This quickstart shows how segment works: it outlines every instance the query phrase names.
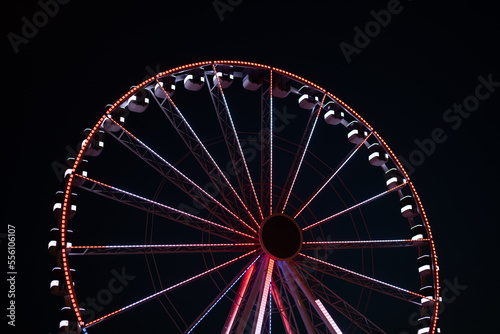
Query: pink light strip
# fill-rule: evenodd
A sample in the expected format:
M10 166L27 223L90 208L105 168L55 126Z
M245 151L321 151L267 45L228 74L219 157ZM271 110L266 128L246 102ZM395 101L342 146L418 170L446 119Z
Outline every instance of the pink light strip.
M388 283L379 280L353 271L336 265L330 263L301 253L299 253L300 255L304 257L318 262L326 265L349 273L355 276L361 277L368 280L387 286L419 297L422 298L426 298L430 300L435 301L424 296L408 290Z
M361 202L342 211L323 219L304 228L303 231L309 230L311 228L323 223L327 221L329 221L343 214L353 210L370 202L386 195L396 190L397 190L407 184L406 182L387 190L366 200Z
M272 282L272 288L271 292L273 297L281 316L285 330L287 334L292 334L291 326L289 321L288 316L285 312L285 308L282 303L280 294L279 293L278 289L274 282Z
M244 225L249 229L255 233L258 234L256 230L251 227L237 215L225 206L202 188L197 184L185 175L179 170L167 161L157 153L139 139L120 124L111 118L109 118L124 131L133 138L164 163L174 170L180 175L189 183L195 187L206 196L211 200L219 205L222 209L228 213Z
M216 68L213 62L212 65L214 71L214 75L216 78L227 112L230 122L231 126L233 130L241 157L243 163L245 168L246 173L250 182L251 187L259 212L261 219L264 219L263 214L254 185L252 178L250 174L244 154L241 145L231 114L228 105L221 85L220 80L217 74Z
M161 88L170 102L184 122L189 129L191 133L195 138L198 143L205 153L209 158L212 163L216 168L218 172L222 177L226 183L243 207L250 217L258 227L259 225L247 207L225 175L222 171L209 152L205 146L196 134L181 112L180 111L164 88L160 85ZM157 83L159 83L158 79L156 78Z
M289 190L288 191L286 199L282 209L281 212L283 214L285 210L287 205L294 186L300 170L304 159L307 152L308 147L316 126L318 118L323 106L324 101L326 97L325 93L321 102L320 108L319 106L318 111L314 120L313 126L311 130L308 138L298 166L297 171L296 171L291 185Z
M317 300L313 301L317 304L320 310L323 314L327 320L333 328L335 330L336 334L342 334L342 331L341 331L336 323L331 316L322 303L319 299L315 299Z
M117 314L132 308L146 302L163 294L167 292L187 284L197 279L207 275L213 272L229 265L256 252L258 250L254 250L222 264L206 271L167 288L157 292L149 296L139 300L120 309L104 316L87 323L85 327L89 327L109 317Z
M414 240L410 239L389 239L385 240L369 240L351 241L353 240L345 241L320 241L310 242L306 241L302 243L305 245L338 245L353 244L357 244L364 245L362 244L370 245L368 244L387 243L409 243L420 244L424 242L427 242L431 239L418 239Z
M74 246L74 245L66 247L69 249L85 249L83 248L92 249L100 249L105 248L109 249L126 247L127 248L133 248L156 247L174 248L179 247L191 247L195 248L204 247L216 247L239 246L256 246L260 244L258 243L221 243L219 244L163 244L141 245L107 245L79 246Z
M261 297L260 304L258 310L258 318L257 318L255 334L260 334L262 330L263 320L265 314L266 308L266 304L268 303L268 299L273 270L274 266L274 260L269 257L269 261L263 289L261 291L262 296Z
M293 219L297 218L300 214L314 199L339 172L355 154L359 149L366 141L371 135L372 133L371 131L370 134L364 139L362 143L359 144L347 158L337 169L323 184L310 198L294 216Z
M270 74L270 124L269 128L270 134L269 132L270 148L270 161L269 192L269 215L273 215L273 135L273 97L273 72L271 69Z
M193 327L191 327L187 334L192 333L194 329L211 311L225 296L232 288L246 273L250 268L252 268L255 263L260 257L260 256L254 260L250 266L248 266L246 270L229 286L228 286L224 292L218 299L207 311L198 321Z
M250 235L225 226L194 215L188 213L168 206L143 197L126 191L110 185L92 179L78 174L74 175L81 178L100 185L108 188L128 195L150 203L175 212L186 216L206 223L232 232L253 239L258 239L255 237Z
M231 309L230 314L226 323L225 330L224 334L228 334L230 333L236 316L239 310L241 303L249 285L250 279L255 269L255 261L247 271L244 276L240 285Z

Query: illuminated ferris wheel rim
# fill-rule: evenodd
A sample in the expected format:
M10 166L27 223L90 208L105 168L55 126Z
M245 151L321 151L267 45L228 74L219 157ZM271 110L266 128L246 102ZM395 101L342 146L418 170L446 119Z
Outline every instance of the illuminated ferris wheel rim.
M68 260L68 250L72 247L66 243L66 237L68 220L71 213L70 200L74 181L76 177L86 177L78 174L77 170L89 145L98 132L105 120L109 119L112 112L124 104L137 93L151 84L160 83L160 79L170 75L184 73L205 67L212 67L215 75L215 66L219 65L240 67L268 71L271 77L276 74L285 77L310 88L323 95L323 102L326 96L341 105L354 118L366 128L385 150L405 179L404 185L408 186L415 200L427 234L433 267L438 268L436 251L429 223L420 199L408 175L394 153L380 136L359 114L338 98L323 88L308 80L287 71L274 67L251 62L224 60L197 62L181 66L159 73L135 86L109 107L104 114L90 131L77 156L70 174L68 174L61 211L60 235L61 257L61 265L68 289L70 306L76 314L80 325L84 330L86 326L82 319L76 297ZM439 300L439 275L438 270L433 270L432 273L435 284L435 300ZM429 333L436 333L437 327L438 302L434 308L433 319ZM273 258L272 254L264 248L269 256ZM274 258L275 262L280 260L279 256ZM305 229L309 229L315 226L309 226ZM284 270L293 271L290 268ZM299 246L296 253L299 253Z

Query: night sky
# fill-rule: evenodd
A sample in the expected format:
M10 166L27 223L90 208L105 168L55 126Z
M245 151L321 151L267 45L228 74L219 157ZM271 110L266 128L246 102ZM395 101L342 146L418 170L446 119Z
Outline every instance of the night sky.
M94 125L109 104L147 77L160 71L197 61L222 59L251 61L281 68L310 80L338 96L368 121L406 165L428 215L437 248L445 303L441 318L441 333L485 333L498 314L498 257L497 132L500 101L499 31L498 12L491 2L411 1L249 1L133 1L111 4L34 0L5 4L2 12L4 69L2 152L2 257L7 257L7 224L15 225L16 255L16 328L12 333L56 333L61 300L49 293L50 272L56 261L46 251L50 229L57 225L52 213L54 193L63 187L56 170L81 139L83 129ZM87 294L95 294L117 272L126 265L123 259L106 265L105 261L87 269L104 272ZM3 309L6 314L7 285L2 284ZM135 299L124 294L112 301L127 303ZM129 315L149 319L142 310ZM367 30L371 36L360 37L359 31ZM390 17L381 17L381 10L391 13ZM120 237L104 229L111 239ZM141 278L147 285L150 280L148 275Z

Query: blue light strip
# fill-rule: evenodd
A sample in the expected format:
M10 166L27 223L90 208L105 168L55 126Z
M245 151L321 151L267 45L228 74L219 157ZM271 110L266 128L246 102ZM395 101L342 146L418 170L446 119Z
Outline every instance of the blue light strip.
M269 295L269 334L271 334L271 330L272 326L271 327L272 311L272 285L271 283L269 290L270 288Z
M191 333L194 329L208 314L222 299L232 288L244 275L248 270L260 257L260 254L246 269L237 279L234 283L230 285L227 289L219 298L199 320L193 326L187 333Z

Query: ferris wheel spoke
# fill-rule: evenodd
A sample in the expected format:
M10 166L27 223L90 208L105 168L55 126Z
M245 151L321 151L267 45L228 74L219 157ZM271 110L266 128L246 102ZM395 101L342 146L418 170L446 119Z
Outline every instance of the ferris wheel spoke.
M143 245L98 245L88 246L74 245L67 247L70 251L69 255L73 256L86 255L119 255L152 254L183 254L190 253L239 252L247 252L252 250L259 246L259 243L220 243L216 244L165 244Z
M257 249L252 251L221 264L206 271L196 275L189 278L162 290L148 296L128 305L106 315L92 321L86 324L84 328L88 328L94 325L119 314L143 304L156 298L160 296L184 286L230 265L257 252Z
M174 166L166 160L117 122L111 119L115 124L121 128L120 134L118 135L110 131L109 133L118 141L159 173L191 198L217 217L222 221L227 223L231 228L235 225L228 223L234 218L248 230L257 235L257 231L251 227L243 220L231 210L217 200L205 190L185 175ZM228 213L231 217L227 217Z
M341 162L331 173L321 185L310 195L308 199L297 211L292 218L297 218L301 213L316 197L330 182L340 171L348 162L359 150L371 135L372 133L371 131L366 138L349 152L349 153Z
M154 94L152 94L157 104L175 129L190 151L218 191L222 196L230 208L237 214L240 212L233 207L238 204L242 206L247 216L258 226L257 222L242 199L238 194L227 177L211 155L206 147L197 135L194 130L180 111L164 88L162 88L167 98L161 102L158 99ZM224 189L229 187L229 191Z
M222 133L224 137L229 154L243 195L243 199L250 211L252 208L251 204L253 199L259 212L260 219L264 218L263 214L255 188L239 138L233 120L221 83L215 64L212 64L215 80L212 86L206 76L206 80ZM250 186L251 194L246 196L244 190L248 184Z
M330 333L342 334L342 332L330 314L326 309L319 298L315 296L310 286L301 273L299 268L295 265L290 262L284 262L283 265L284 269L288 271L293 278L295 282L307 299L323 323L328 329Z
M272 291L271 289L273 299L275 303L281 318L284 329L287 334L292 334L297 333L294 331L293 322L294 322L291 304L287 294L284 290L283 283L281 291L276 281L272 281ZM280 276L280 271L276 270L277 275Z
M270 215L273 213L273 98L272 94L273 78L272 70L270 69L269 86L264 82L261 88L261 130L260 134L261 142L261 204L264 210Z
M421 306L421 303L417 300L424 298L430 299L429 298L417 293L376 279L356 272L307 255L300 253L298 254L307 261L302 262L301 265L306 268L312 269L316 271L320 271L330 276L338 278L353 284L368 288L372 290ZM318 268L318 264L323 265Z
M315 129L319 115L323 107L324 101L327 93L323 92L323 97L320 106L316 106L318 109L312 108L310 116L298 148L295 154L294 159L279 201L278 207L281 207L281 213L284 213L296 181L306 154L308 151L308 147Z
M252 333L259 334L262 332L263 324L267 306L272 307L269 304L269 296L275 262L273 259L269 258L268 257L266 265L264 268L265 272L264 280L262 281L260 290L259 299L257 303L257 308L256 313L257 317L254 319L254 323Z
M238 289L229 313L223 328L222 334L228 334L232 331L236 317L239 311L243 301L243 297L245 296L250 284L249 284L254 272L257 265L254 261L251 266L247 269L241 282L239 285Z
M275 263L274 260L266 256L260 262L251 284L246 284L244 288L246 290L250 289L247 296L245 299L245 304L240 315L235 333L243 333L250 324L249 319L251 313L256 314L251 325L251 333L255 333L260 334L263 329L264 321L266 314L266 308L269 312L268 306L270 301L270 290ZM234 324L236 314L243 304L239 299L240 303L237 308L232 309L223 332L225 334L230 333L231 328L227 323Z
M301 271L308 276L309 285L315 294L321 296L324 302L326 303L341 314L348 320L357 327L367 333L386 333L372 321L363 314L340 297L307 270Z
M240 279L246 277L246 273L251 270L254 266L255 262L260 258L260 255L253 259L250 264L246 266L227 284L226 288L222 290L204 310L192 323L184 333L188 334L191 333L194 329L211 311L226 295Z
M392 248L415 247L420 247L429 243L429 239L392 239L390 240L372 240L350 241L326 241L308 242L306 241L303 243L302 250L317 250L358 249L362 249L369 248L367 249L382 248Z
M261 258L256 268L255 273L251 282L248 287L248 293L241 305L242 309L236 322L238 324L236 328L235 333L243 333L246 329L248 325L250 315L254 312L254 308L257 303L258 298L262 290L262 286L264 283L268 266L268 256ZM255 321L252 328L255 329Z
M118 188L92 179L81 175L75 174L75 176L87 181L78 187L83 189L119 202L145 211L164 218L204 231L213 235L216 235L234 242L235 235L249 239L257 240L256 237L239 231L234 229L194 215L171 207L161 203L157 202Z
M308 226L302 229L305 231L324 223L328 221L330 221L340 216L358 208L371 202L383 197L388 194L400 189L408 183L406 182L403 183L395 187L382 192L368 199L358 203L339 212L323 219Z
M293 299L295 306L299 312L303 324L308 334L312 334L316 333L315 328L307 310L303 299L298 290L294 279L290 271L285 266L285 262L279 262L279 268L281 273L284 278L284 282L290 293Z
M54 209L57 226L51 229L48 251L57 258L57 267L53 268L50 289L53 294L63 296L66 307L61 311L60 330L66 333L76 326L85 334L93 326L112 318L105 326L120 326L133 320L134 311L164 310L176 332L193 333L213 326L214 321L221 320L222 334L245 333L271 334L271 323L286 334L359 332L368 333L385 333L379 326L377 304L361 302L380 298L389 304L408 304L394 312L394 318L405 319L407 311L419 309L418 332L438 333L440 277L432 233L422 203L397 156L371 126L354 110L335 96L311 81L275 67L242 61L214 60L184 65L161 72L131 89L115 101L92 127L84 131L86 136L76 156L68 160L63 191L57 191ZM79 293L93 287L92 275L74 276L79 264L104 258L77 258L90 255L126 256L139 255L146 263L145 279L151 278L152 287L127 301L107 309L108 314L86 324ZM134 158L143 172L130 189L127 183L103 183L107 178L87 174L87 163L102 153L104 157L93 167L113 168L117 163L124 172L137 172L136 165L126 161ZM284 102L296 94L302 111L297 131L286 131L278 137L275 121L289 119L272 108L282 97ZM129 239L106 244L97 240L74 244L74 238L105 223L108 227L129 225ZM372 208L390 206L391 199L401 206L402 219L411 221L397 239L382 232L391 229L394 222L380 218ZM349 141L333 165L328 160L329 153L316 145L316 139L333 131L332 140L338 137L348 129ZM354 198L340 177L347 172L366 176L381 186ZM408 258L408 266L377 271L377 255L389 251ZM350 222L365 238L350 238L345 234L324 242L325 228ZM245 102L247 97L255 98L254 122L245 123L235 101ZM83 201L83 218L98 215L72 232L70 220L76 213L76 201ZM370 151L370 164L381 168L361 166L359 172L351 169L363 152L363 145ZM341 267L333 260L319 256L334 250L344 250L347 266ZM380 222L379 239L371 240L367 215ZM143 177L151 174L161 182L159 188L147 190ZM111 144L120 150L103 151L103 131L113 137ZM172 240L155 240L163 228L171 234ZM342 199L330 207L327 202L336 193ZM116 219L100 220L103 208ZM204 119L207 109L215 114L210 124ZM333 188L337 180L344 186L342 195ZM186 260L187 272L174 264ZM124 126L124 117L130 111L131 124ZM319 119L324 112L327 125L323 128ZM358 178L352 186L368 185ZM259 150L256 156L248 150L249 145ZM139 306L124 317L113 317ZM375 168L386 182L377 181ZM300 242L288 237L298 232ZM205 84L209 90L196 93ZM202 293L207 299L191 297ZM200 261L189 261L192 256L198 256ZM281 257L278 249L291 256ZM163 274L171 276L166 285ZM205 289L212 281L214 290ZM342 292L334 287L346 285ZM418 262L410 253L418 253ZM155 123L159 117L165 124ZM234 83L243 84L239 90Z

